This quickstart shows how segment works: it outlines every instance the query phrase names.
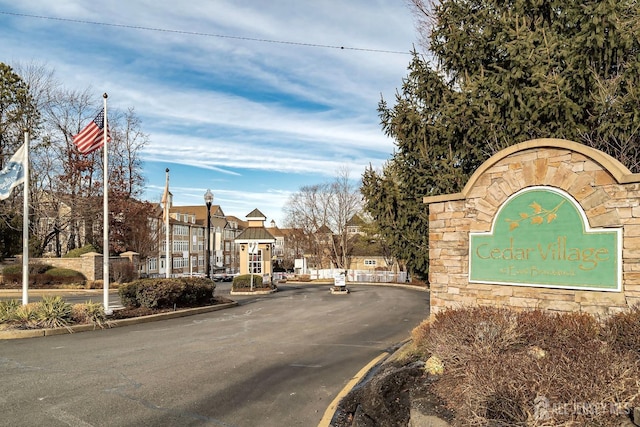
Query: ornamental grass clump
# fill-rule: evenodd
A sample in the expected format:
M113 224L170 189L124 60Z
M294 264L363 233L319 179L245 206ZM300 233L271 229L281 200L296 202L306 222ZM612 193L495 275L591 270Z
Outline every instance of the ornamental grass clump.
M0 323L9 323L15 320L16 316L16 311L22 304L17 300L8 300L6 301L0 301Z
M436 314L431 321L424 322L412 331L415 353L424 360L439 360L443 366L433 383L433 390L456 414L454 425L507 426L591 425L606 426L618 426L628 415L632 408L640 406L640 358L638 353L637 336L629 338L625 332L638 333L640 316L637 308L601 321L586 313L552 313L535 310L518 312L503 308L475 307L448 310Z
M14 313L14 318L13 322L20 325L25 328L37 328L37 303L30 303L25 305L21 305L17 307Z
M37 326L43 328L50 328L67 327L72 321L72 305L64 301L60 296L50 297L45 297L39 302L35 306Z
M109 324L103 305L100 303L90 301L86 303L75 304L72 306L71 317L73 324L91 324L102 329L109 325Z

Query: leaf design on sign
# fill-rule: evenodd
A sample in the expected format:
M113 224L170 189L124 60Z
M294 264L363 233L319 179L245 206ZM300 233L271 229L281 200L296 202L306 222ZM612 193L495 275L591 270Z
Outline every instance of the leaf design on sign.
M538 203L534 201L531 205L529 205L533 210L535 214L538 214L542 212L542 208Z
M514 220L507 218L506 220L509 224L509 230L511 231L519 227L519 223L524 220L531 219L531 224L536 225L541 225L545 223L545 218L547 224L551 223L558 217L557 214L559 208L564 204L565 200L562 200L558 205L551 209L546 209L534 200L529 206L533 210L532 214L525 212L519 212L519 219Z

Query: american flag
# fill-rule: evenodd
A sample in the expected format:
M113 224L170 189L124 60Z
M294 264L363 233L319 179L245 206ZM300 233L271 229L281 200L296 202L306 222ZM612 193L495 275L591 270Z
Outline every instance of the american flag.
M86 126L81 132L73 137L73 141L81 154L88 154L100 148L104 145L104 107L93 121ZM107 126L107 138L110 142L110 134Z

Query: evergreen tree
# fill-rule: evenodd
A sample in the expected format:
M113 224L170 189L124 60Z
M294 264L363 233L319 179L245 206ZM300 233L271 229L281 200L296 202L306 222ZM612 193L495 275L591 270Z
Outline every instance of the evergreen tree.
M24 129L30 130L32 134L37 127L39 118L36 107L28 86L20 76L9 66L0 61L0 170L24 142ZM14 190L9 198L0 202L0 260L19 252L22 241L22 198L18 189Z
M384 237L413 271L425 277L428 271L428 218L421 197L460 191L476 168L491 155L507 146L535 138L548 137L564 138L591 145L616 157L634 172L640 172L640 29L638 22L640 5L634 1L517 0L504 2L493 0L444 0L432 5L423 0L411 0L421 23L420 32L437 65L437 70L415 51L406 78L392 108L383 99L378 106L384 132L395 140L398 148L382 171L368 170L364 173L362 189L368 211L379 224Z

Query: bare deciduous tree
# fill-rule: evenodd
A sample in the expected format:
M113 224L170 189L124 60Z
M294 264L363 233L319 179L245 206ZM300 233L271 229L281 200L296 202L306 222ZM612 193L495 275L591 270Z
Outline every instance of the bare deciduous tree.
M339 170L333 182L302 187L298 192L292 195L284 209L286 217L286 226L300 230L307 237L306 253L312 254L315 267L320 268L329 267L329 260L336 268L349 268L351 245L349 234L347 232L347 224L352 217L361 211L361 197L358 186L349 179L349 171L346 167Z

